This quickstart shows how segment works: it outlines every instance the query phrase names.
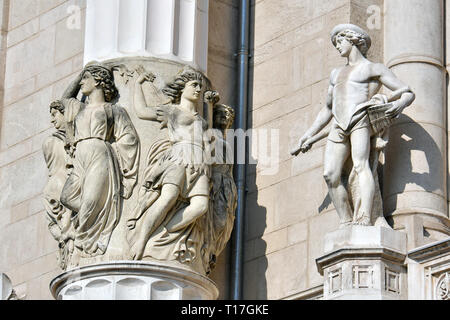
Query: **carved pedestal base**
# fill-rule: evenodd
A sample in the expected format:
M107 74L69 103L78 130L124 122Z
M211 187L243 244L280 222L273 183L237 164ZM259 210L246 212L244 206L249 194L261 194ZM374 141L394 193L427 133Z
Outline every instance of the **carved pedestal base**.
M406 270L404 263L406 256L406 234L383 227L373 227L353 226L330 233L325 237L325 254L316 260L319 272L324 276L324 300L398 300L407 299L407 283Z
M156 263L124 261L126 262L112 262L77 268L64 273L55 278L50 285L50 289L55 299L62 300L215 300L218 296L218 290L214 282L199 274L177 267Z

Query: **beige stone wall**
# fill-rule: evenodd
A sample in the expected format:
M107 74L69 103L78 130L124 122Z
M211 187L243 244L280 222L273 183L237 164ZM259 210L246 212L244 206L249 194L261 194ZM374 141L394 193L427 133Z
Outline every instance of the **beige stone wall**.
M252 77L253 102L249 111L249 123L253 129L279 129L280 141L279 149L280 155L279 172L274 175L263 175L260 166L251 165L248 169L248 189L246 221L244 295L245 299L280 299L301 297L305 292L321 285L323 281L317 270L315 261L323 252L323 235L338 228L338 217L327 195L327 189L322 177L323 154L325 141L321 141L309 152L296 158L290 156L289 151L312 123L325 102L330 72L344 62L330 42L329 33L336 24L352 22L366 28L368 6L376 4L382 9L383 0L335 0L331 1L313 0L306 1L288 0L256 0L253 7L254 29ZM374 42L369 58L382 63L383 29L369 30Z
M57 244L50 235L47 228L44 210L41 200L41 193L47 180L47 171L41 149L42 141L52 132L48 106L52 100L61 96L65 87L82 68L84 40L84 16L85 0L9 0L9 9L7 29L5 48L5 70L4 97L2 107L0 142L0 196L0 269L9 275L19 295L26 294L26 299L51 299L48 283L58 272L56 260ZM73 17L68 9L74 5L79 6L81 15L80 28L71 29Z

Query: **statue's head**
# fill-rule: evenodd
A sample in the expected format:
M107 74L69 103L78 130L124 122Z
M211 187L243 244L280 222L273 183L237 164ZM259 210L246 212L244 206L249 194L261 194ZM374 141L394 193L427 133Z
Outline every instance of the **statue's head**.
M81 91L84 95L89 96L95 89L99 89L103 90L104 96L106 101L110 102L116 98L118 94L118 91L114 83L114 79L112 71L108 68L98 63L89 63L83 70L82 80L80 82L81 87Z
M233 124L235 116L235 112L233 108L227 105L221 104L216 104L215 106L214 104L213 115L213 128L214 128L222 130L226 130L231 128Z
M367 32L361 28L355 25L351 24L340 24L333 29L331 33L331 40L333 44L343 57L348 57L354 45L365 57L367 53L371 46L371 39Z
M57 100L51 103L49 109L51 118L51 122L56 129L59 130L63 130L64 128L64 123L65 121L64 116L65 108L61 101Z
M182 96L185 98L194 102L198 101L200 97L200 92L203 86L204 79L202 74L194 70L190 69L186 69L179 74L172 83L162 90L164 94L168 96L172 101L172 103L179 104Z

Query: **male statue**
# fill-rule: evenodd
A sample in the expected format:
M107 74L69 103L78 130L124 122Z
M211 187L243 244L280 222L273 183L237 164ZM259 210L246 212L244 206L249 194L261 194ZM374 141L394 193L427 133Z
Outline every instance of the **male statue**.
M312 144L325 135L319 134L331 120L332 122L324 155L324 177L329 190L329 194L339 216L341 228L351 224L364 225L386 225L386 221L382 215L373 222L372 210L376 188L375 180L369 164L369 159L371 151L371 138L379 132L374 132L374 125L370 108L379 106L384 102L385 108L382 112L382 118L389 123L414 101L415 96L411 89L401 81L383 64L371 62L365 57L371 45L371 39L367 33L356 25L348 24L342 24L335 27L331 34L331 41L342 57L346 58L347 64L332 71L326 104L311 127L303 136L296 147L291 151L291 155L297 155L301 152L305 153L311 148ZM356 176L356 185L359 191L358 215L354 217L349 200L349 193L345 186L342 178L344 165L350 156ZM393 91L392 95L389 99L385 96L377 94L382 85Z

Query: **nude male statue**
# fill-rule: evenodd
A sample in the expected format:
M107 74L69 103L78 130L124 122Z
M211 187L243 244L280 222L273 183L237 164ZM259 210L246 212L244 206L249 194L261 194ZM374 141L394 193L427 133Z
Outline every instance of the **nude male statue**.
M387 119L393 119L399 116L402 111L414 101L415 96L411 89L401 81L383 64L371 62L365 57L371 45L371 38L367 33L356 25L344 24L335 27L331 34L331 41L342 57L348 59L345 66L332 70L326 105L321 111L311 128L303 135L298 144L290 153L296 156L301 152L305 153L310 149L313 143L320 139L318 135L331 120L332 122L325 151L324 164L324 176L329 190L329 194L339 216L341 228L351 224L370 225L375 188L375 181L369 165L369 158L371 150L371 145L370 141L373 134L367 110L371 100L383 85L394 92L388 101L393 101L391 107L384 112ZM343 166L350 155L352 160L354 169L358 176L357 180L360 191L360 205L358 218L354 220L347 191L342 181ZM375 225L386 224L384 217L379 217L380 221L376 220Z

